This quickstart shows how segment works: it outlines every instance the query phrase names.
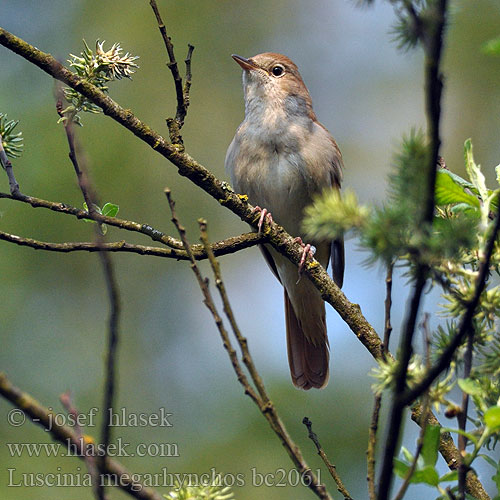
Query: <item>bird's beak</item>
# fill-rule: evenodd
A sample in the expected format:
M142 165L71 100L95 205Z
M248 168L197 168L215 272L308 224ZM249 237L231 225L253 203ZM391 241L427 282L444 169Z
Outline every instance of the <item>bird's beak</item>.
M244 69L242 70L254 70L259 68L260 67L256 64L250 59L245 58L235 54L232 54L232 58Z

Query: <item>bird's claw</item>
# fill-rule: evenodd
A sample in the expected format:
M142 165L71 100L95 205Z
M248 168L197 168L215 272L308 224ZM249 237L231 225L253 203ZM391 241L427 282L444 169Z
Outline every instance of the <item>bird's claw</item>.
M258 232L260 235L264 219L268 219L267 220L268 223L272 223L273 219L271 214L267 209L259 207L260 206L255 206L252 211L253 212L260 212L260 216L258 224Z
M303 250L300 262L298 268L298 281L295 283L298 284L302 276L303 269L308 256L314 259L314 255L316 252L316 248L309 244L304 244L301 238L298 237L293 240L298 243L302 246Z

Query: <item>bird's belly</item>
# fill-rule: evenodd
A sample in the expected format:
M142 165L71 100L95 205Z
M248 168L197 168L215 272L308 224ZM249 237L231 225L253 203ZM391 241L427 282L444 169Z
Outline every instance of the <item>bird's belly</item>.
M273 154L252 163L247 164L245 168L240 171L235 183L235 189L248 195L250 203L265 208L272 213L273 219L293 235L302 235L301 225L304 209L312 200L312 195L309 191L307 182L302 175L300 163L294 158L290 159L289 156Z

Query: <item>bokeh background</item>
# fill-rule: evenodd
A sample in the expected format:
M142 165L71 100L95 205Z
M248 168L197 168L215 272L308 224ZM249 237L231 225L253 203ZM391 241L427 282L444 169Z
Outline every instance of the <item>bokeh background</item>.
M243 115L240 68L229 58L232 52L248 57L267 50L285 53L297 63L312 96L317 115L337 139L345 159L345 184L365 202L382 203L392 156L403 133L424 125L421 51L398 53L389 33L394 17L391 6L378 1L373 8L358 8L351 0L285 1L158 0L180 62L184 59L188 43L195 45L191 104L183 134L188 152L220 178L228 179L223 167L225 151ZM237 499L306 499L314 496L305 488L251 486L251 472L272 473L293 468L281 445L251 401L242 392L187 263L120 253L114 256L123 306L119 355L117 406L131 413L157 413L160 407L171 413L173 427L121 427L113 435L129 443L177 443L180 457L119 457L134 472L204 473L212 468L223 474L243 474L247 485L235 489ZM59 394L69 389L81 413L101 406L108 303L97 254L58 254L36 251L2 242L0 246L1 326L0 368L14 383L60 413ZM372 403L370 370L375 366L371 357L330 307L327 314L333 362L331 382L324 391L298 392L288 378L281 288L267 268L256 248L220 259L236 315L272 397L286 425L313 468L322 467L300 421L308 415L354 499L367 498L365 454ZM83 38L92 46L96 39L122 43L125 50L140 56L140 69L132 80L112 83L111 96L165 136L165 118L175 113L175 96L171 76L165 65L166 54L148 1L58 0L2 0L0 10L0 25L61 60L81 51ZM84 115L79 138L101 200L119 204L121 217L146 223L175 236L162 188L169 185L191 241L198 241L197 218L206 217L213 241L246 231L248 227L177 173L173 166L104 115ZM500 5L496 0L452 1L444 61L445 81L442 152L450 169L463 174L463 141L472 136L477 161L482 164L489 183L494 182L494 166L500 162L500 59L481 54L481 44L499 34ZM22 192L81 207L82 201L67 154L66 139L55 112L52 79L5 48L0 48L0 111L19 121L26 147L22 158L13 163ZM84 464L73 458L11 457L6 442L51 442L47 434L30 423L16 429L5 422L10 404L0 399L0 497L7 499L92 499L89 488L8 487L8 468L15 468L14 480L29 472L84 472ZM93 227L75 219L1 199L0 229L26 237L58 242L91 240ZM355 240L347 241L347 265L344 291L380 332L383 326L384 270L366 267ZM397 337L409 289L404 279L395 277L393 323ZM151 244L147 238L109 228L108 239ZM435 313L439 293L427 294L423 310ZM412 488L407 498L433 498L431 489ZM405 445L413 448L416 430L410 420L406 426ZM335 494L335 487L323 468L321 477ZM7 178L0 178L1 190L8 191ZM124 494L113 489L111 498L125 498ZM99 426L85 431L96 435ZM489 469L482 474L488 485Z

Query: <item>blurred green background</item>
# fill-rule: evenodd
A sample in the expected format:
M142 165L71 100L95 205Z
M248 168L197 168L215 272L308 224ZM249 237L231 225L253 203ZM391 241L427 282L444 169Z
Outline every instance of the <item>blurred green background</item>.
M402 134L423 125L422 52L398 53L388 34L395 17L390 6L380 1L371 9L356 8L354 1L159 0L179 61L184 59L188 43L195 45L191 104L183 134L188 152L224 180L224 154L243 115L240 68L229 58L232 52L248 57L267 50L284 53L296 61L313 98L318 117L338 140L346 166L344 184L366 202L382 203L392 156ZM114 437L129 443L177 443L180 457L119 457L134 472L204 473L212 468L223 474L243 474L247 485L235 489L237 499L313 499L308 489L287 487L255 488L251 484L252 469L268 474L293 468L286 453L256 408L242 392L187 263L120 253L114 256L122 300L117 406L133 412L157 413L160 407L171 413L173 427L115 428ZM44 404L62 412L57 396L70 388L76 405L82 413L101 406L108 303L97 254L56 254L0 243L1 325L0 370ZM286 358L281 289L255 248L220 260L237 318L281 416L313 469L322 466L301 422L304 416L310 417L322 443L354 498L367 498L365 452L372 403L370 371L375 363L334 311L327 310L333 362L331 382L324 391L299 392L291 386ZM131 81L112 83L110 96L166 136L165 118L175 113L175 95L163 45L148 0L54 0L50 1L2 0L0 11L0 25L63 61L82 50L82 38L92 46L96 39L119 43L139 58L140 69ZM162 188L169 185L191 242L198 241L197 218L206 217L213 241L247 231L247 226L177 173L173 166L104 115L84 115L79 138L101 200L119 204L121 217L146 223L175 236ZM443 154L450 169L463 174L463 141L472 136L477 162L482 164L490 185L494 180L494 167L500 160L500 59L482 55L480 45L499 34L500 6L497 0L451 1L451 16L446 39ZM67 154L66 140L55 111L52 79L5 48L0 48L0 111L19 121L26 147L22 158L13 163L23 193L82 207L82 201ZM15 468L14 478L26 472L76 472L85 468L76 458L12 457L5 443L51 441L45 432L29 423L17 428L7 425L8 402L0 400L0 497L7 499L91 499L90 488L8 487L8 468ZM92 240L92 226L72 218L1 199L1 230L24 236L55 242ZM366 268L355 241L348 241L345 294L357 304L379 332L383 325L384 270ZM395 279L393 323L397 337L407 294L405 280ZM110 228L107 239L151 244L148 238ZM435 312L438 293L427 294L423 310ZM415 499L434 495L430 490L413 488L406 498ZM415 425L408 422L406 444L412 448L416 437ZM321 477L338 497L333 483L322 468ZM7 178L0 178L2 192L8 190ZM113 489L111 498L125 498L124 494ZM90 434L99 433L97 427L85 429Z

